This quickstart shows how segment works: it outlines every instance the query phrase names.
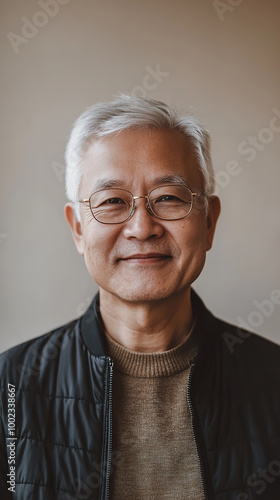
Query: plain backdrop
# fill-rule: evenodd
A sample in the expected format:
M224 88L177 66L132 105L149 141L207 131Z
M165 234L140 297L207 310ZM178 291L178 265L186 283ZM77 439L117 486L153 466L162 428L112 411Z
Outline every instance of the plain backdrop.
M279 330L280 308L275 290L280 290L279 231L280 202L279 197L280 174L279 161L280 116L279 31L280 2L276 0L229 0L217 2L208 0L106 0L1 0L1 168L0 209L1 306L0 351L44 333L82 314L97 290L86 270L82 257L77 254L69 229L64 218L64 149L73 122L85 108L97 102L110 100L121 92L129 92L162 100L180 109L195 113L204 123L212 135L212 151L222 208L213 249L209 252L203 273L194 286L208 307L217 315L234 323L244 321L261 335L280 343Z

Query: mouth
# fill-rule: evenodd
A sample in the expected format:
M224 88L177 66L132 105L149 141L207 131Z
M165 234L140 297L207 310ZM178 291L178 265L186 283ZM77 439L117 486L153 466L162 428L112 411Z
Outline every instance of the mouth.
M159 263L164 262L172 258L171 257L171 256L166 254L154 253L149 253L145 254L134 254L130 256L119 259L129 263L146 264Z

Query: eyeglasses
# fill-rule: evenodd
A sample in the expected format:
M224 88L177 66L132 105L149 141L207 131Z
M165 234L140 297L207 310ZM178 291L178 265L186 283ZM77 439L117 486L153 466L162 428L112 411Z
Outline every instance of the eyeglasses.
M124 222L134 215L136 209L136 205L135 200L143 198L146 199L146 209L152 215L162 220L177 220L182 219L188 216L192 210L195 197L206 196L206 193L193 193L189 187L171 184L154 188L147 196L135 196L130 192L124 189L114 188L100 190L94 193L87 199L78 200L82 203L88 204L94 218L99 222L105 224L118 224Z

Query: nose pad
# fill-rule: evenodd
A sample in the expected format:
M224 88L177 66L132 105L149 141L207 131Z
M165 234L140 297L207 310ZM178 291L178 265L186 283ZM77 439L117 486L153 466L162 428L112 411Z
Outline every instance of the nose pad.
M133 205L132 212L130 217L132 217L134 214L138 206L137 204L136 206L136 201L134 200L145 199L146 199L145 207L149 214L153 216L154 215L151 209L149 202L148 196L136 196L138 197L134 197L133 201Z
M142 196L135 199L143 198L147 199L141 208L141 201L139 206L137 205L134 198L134 204L132 213L123 229L123 234L127 239L134 238L142 241L146 241L152 237L160 237L164 234L164 229L162 225L158 219L154 217L150 207L146 196ZM137 208L139 209L135 218L132 218L135 213Z
M157 219L156 218L150 206L148 196L134 196L133 201L133 203L130 214L127 220L131 220L131 219L135 213L138 207L138 205L136 202L136 200L142 199L140 198L146 199L145 208L147 211L149 215L153 217L153 219ZM143 213L145 217L145 212L143 212Z
M154 215L150 206L149 201L147 198L146 203L146 208L149 214L153 216L154 216Z

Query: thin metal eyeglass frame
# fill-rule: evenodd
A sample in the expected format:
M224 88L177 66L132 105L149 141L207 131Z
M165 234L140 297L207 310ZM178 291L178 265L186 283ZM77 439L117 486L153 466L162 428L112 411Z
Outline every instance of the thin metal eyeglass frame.
M79 203L88 203L92 215L94 219L98 222L102 224L120 224L125 222L133 216L135 212L137 207L135 203L135 199L142 199L140 198L146 199L146 208L149 213L153 216L161 220L169 221L180 220L185 218L191 213L193 206L194 197L207 196L207 193L198 193L194 192L187 186L182 185L178 184L166 184L168 185L158 186L150 191L147 196L134 196L130 191L120 188L111 188L112 189L125 192L130 194L132 198L132 202L131 211L129 215L123 220L119 222L103 222L97 219L94 214L90 205L90 200L93 195L99 192L109 190L110 188L102 189L97 191L93 192L88 199L79 200ZM170 186L182 187L188 189L191 194L191 206L189 212L185 216L177 218L172 219L168 219L160 217L154 213L150 205L150 198L151 193L155 190L163 187L167 188Z

